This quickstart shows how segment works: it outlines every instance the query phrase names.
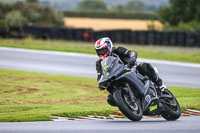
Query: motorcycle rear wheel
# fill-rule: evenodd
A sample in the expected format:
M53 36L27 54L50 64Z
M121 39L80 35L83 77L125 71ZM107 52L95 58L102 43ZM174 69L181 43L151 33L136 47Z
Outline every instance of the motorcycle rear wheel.
M165 107L166 111L162 112L161 115L161 116L167 120L171 121L176 120L181 116L181 111L180 106L178 102L171 92L168 90L167 89L167 93L171 95L172 95L172 99L168 99L167 101L164 101L170 103L168 104L165 103L166 106Z
M128 94L127 94L120 89L118 90L116 90L113 94L114 99L120 111L129 119L133 121L140 121L142 119L143 113L141 106L139 102L139 100L137 100L133 103L128 102L131 101L128 99L130 99Z

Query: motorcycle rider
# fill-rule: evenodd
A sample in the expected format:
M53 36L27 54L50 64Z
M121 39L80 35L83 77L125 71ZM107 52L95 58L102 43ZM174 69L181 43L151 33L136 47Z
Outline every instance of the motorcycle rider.
M139 72L141 74L144 76L148 76L150 80L160 88L161 92L167 89L165 85L163 83L162 79L158 76L158 72L156 68L154 67L149 63L144 63L146 62L141 63L138 65L136 64L137 56L137 52L128 50L126 48L118 46L117 48L113 47L112 41L108 37L104 37L99 39L98 39L95 44L95 48L96 52L100 59L96 61L97 80L98 82L101 77L102 73L101 61L107 57L110 56L118 56L122 62L130 68L135 65L136 65L136 68ZM107 98L107 102L112 106L115 106L114 100L112 95L109 94ZM102 90L106 89L100 86L99 87L100 90Z

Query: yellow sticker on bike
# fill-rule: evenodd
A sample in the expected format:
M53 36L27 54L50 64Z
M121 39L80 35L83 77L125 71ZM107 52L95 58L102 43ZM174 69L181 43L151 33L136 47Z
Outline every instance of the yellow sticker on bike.
M150 112L157 109L157 104L155 105L150 107Z

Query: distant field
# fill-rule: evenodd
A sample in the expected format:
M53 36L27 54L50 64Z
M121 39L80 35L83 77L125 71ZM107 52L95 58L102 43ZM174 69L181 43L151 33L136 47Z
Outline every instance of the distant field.
M114 19L96 18L78 18L68 17L64 19L65 25L65 26L77 28L91 28L95 30L104 30L121 29L139 30L148 30L148 25L152 24L153 23L157 28L161 28L162 26L162 25L159 21L141 20L134 20L118 19Z

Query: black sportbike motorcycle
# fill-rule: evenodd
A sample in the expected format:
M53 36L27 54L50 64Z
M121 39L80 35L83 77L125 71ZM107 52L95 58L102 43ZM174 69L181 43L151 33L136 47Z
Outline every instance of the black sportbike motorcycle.
M149 116L156 115L160 115L166 119L167 120L175 120L179 118L181 114L180 107L178 102L171 92L168 90L161 92L159 88L147 77L146 76L142 76L138 71L137 73L136 67L131 68L131 69L126 66L127 65L122 64L119 58L111 56L109 56L101 62L102 67L103 69L103 73L101 79L98 81L99 85L107 89L107 90L114 98L115 103L118 107L121 112L128 118L133 121L137 121L141 120L143 115Z

